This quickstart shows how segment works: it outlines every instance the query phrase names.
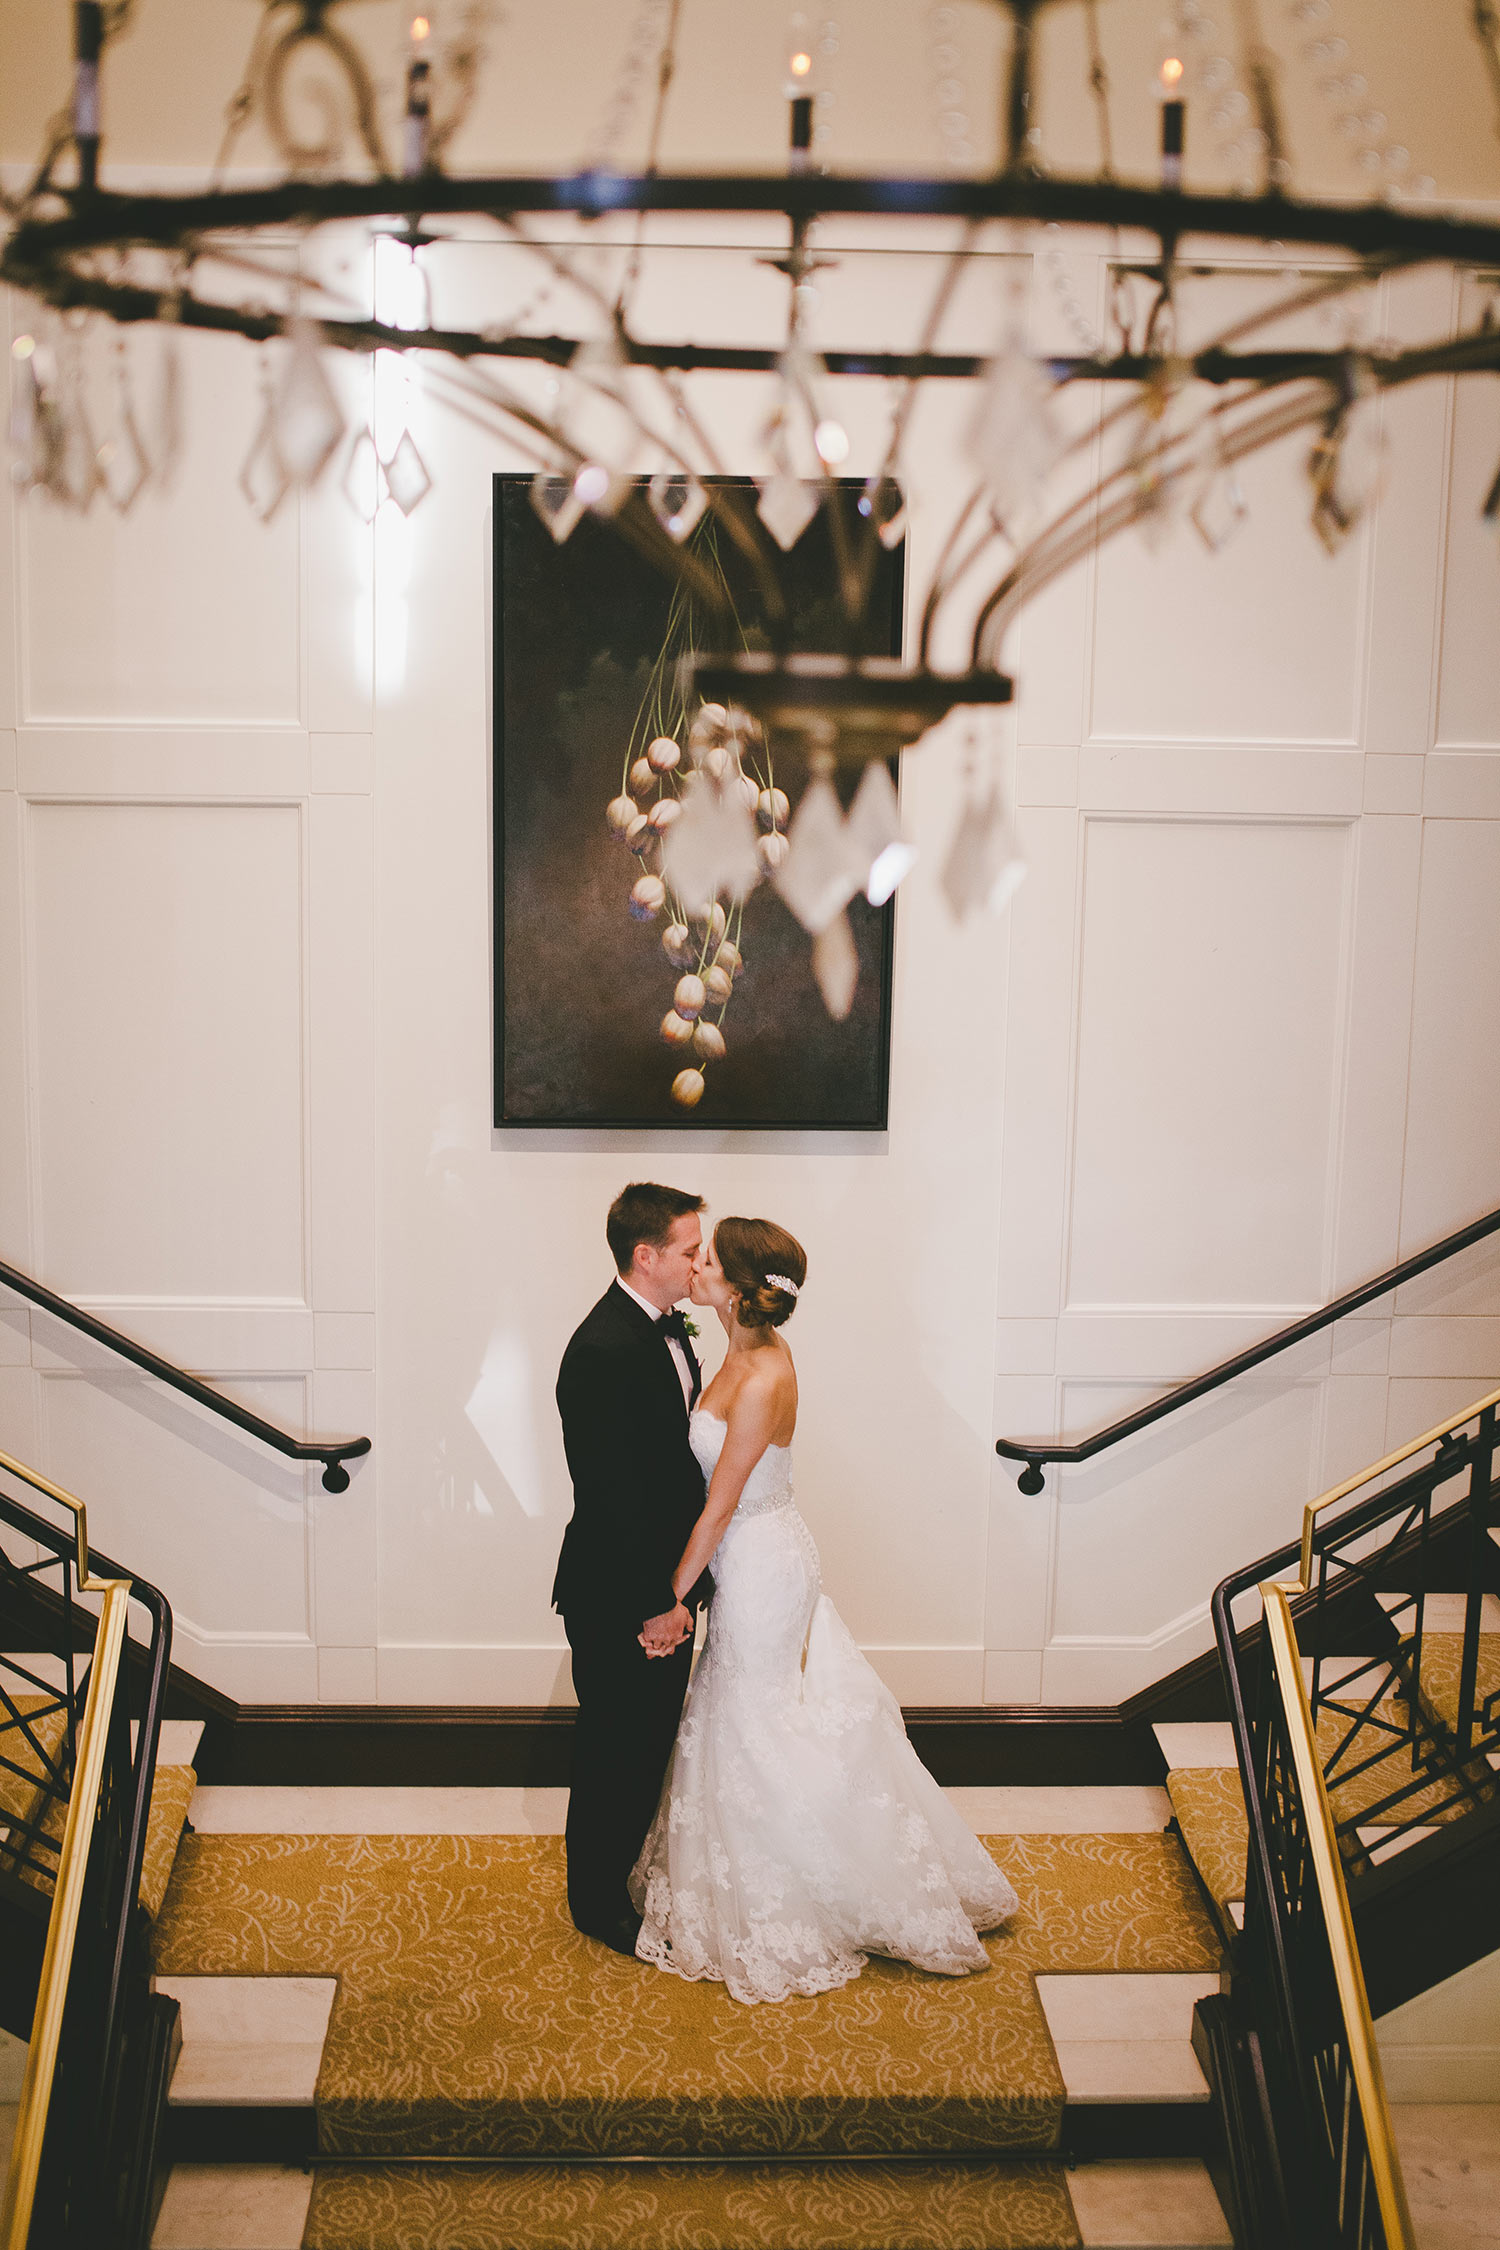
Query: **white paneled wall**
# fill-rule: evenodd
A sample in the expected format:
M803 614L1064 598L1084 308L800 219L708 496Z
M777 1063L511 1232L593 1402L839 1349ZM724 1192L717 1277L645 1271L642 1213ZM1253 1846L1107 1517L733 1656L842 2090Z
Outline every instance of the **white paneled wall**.
M812 1280L790 1335L803 1376L798 1482L835 1600L907 1702L1114 1701L1204 1649L1214 1580L1294 1532L1306 1497L1500 1376L1500 1253L1473 1256L1029 1500L991 1450L996 1435L1078 1437L1500 1201L1500 721L1493 626L1500 562L1476 515L1500 446L1494 387L1425 388L1388 403L1389 472L1378 510L1332 561L1306 528L1305 438L1244 470L1249 522L1215 559L1184 523L1152 549L1132 534L1047 594L1015 635L1019 700L997 737L1032 868L1008 924L953 927L935 879L956 810L965 720L905 762L904 804L923 856L899 907L891 1128L884 1136L494 1132L490 1123L489 473L516 464L414 390L409 407L437 489L408 524L387 508L370 532L332 491L258 525L235 488L258 410L254 356L202 339L183 348L188 448L175 484L123 522L0 501L0 1253L294 1429L376 1438L341 1497L19 1309L0 1309L0 1441L85 1494L100 1546L159 1580L177 1609L180 1660L247 1700L523 1703L567 1699L566 1649L546 1598L569 1495L550 1391L565 1338L606 1280L602 1213L625 1178L659 1175L788 1224L807 1242ZM651 281L648 327L717 338L781 301L764 268L684 239ZM851 229L824 301L828 328L904 337L914 261ZM962 402L931 399L915 419L913 577L919 588L961 484ZM487 317L524 286L514 250L471 244L432 253L441 317ZM697 388L735 467L751 466L760 394L713 378ZM953 343L983 347L1014 261L996 250L965 284ZM1392 333L1429 331L1459 309L1447 281L1392 284L1381 315ZM1203 282L1205 329L1271 285L1249 259ZM879 399L842 386L859 469L878 441ZM1073 287L1103 305L1104 253L1068 248ZM1036 337L1067 346L1053 293L1036 289ZM375 408L388 441L403 395L382 373Z

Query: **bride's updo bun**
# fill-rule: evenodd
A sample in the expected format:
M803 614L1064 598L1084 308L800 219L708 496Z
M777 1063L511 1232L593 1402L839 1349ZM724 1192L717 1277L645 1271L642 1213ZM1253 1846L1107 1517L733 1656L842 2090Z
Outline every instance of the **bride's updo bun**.
M728 1216L719 1221L714 1231L714 1248L721 1270L739 1297L738 1316L743 1327L781 1327L790 1316L806 1276L806 1256L800 1244L788 1232L770 1221Z

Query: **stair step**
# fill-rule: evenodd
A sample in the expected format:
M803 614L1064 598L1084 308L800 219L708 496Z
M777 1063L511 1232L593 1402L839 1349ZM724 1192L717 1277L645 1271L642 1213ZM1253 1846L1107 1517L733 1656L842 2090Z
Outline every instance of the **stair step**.
M642 2250L669 2242L675 2250L1074 2250L1080 2239L1063 2167L1053 2160L979 2164L665 2164L496 2167L427 2165L318 2168L303 2242L308 2250L456 2250L456 2245L505 2244L507 2250Z
M157 1977L155 1989L179 2001L182 2049L168 2098L175 2108L308 2107L312 2106L337 1982L336 1978Z
M1113 2158L1080 2162L1063 2176L1077 2234L1063 2239L1080 2242L1084 2250L1228 2250L1232 2238L1204 2163L1192 2158ZM174 2167L153 2239L155 2250L302 2250L314 2174L305 2167L273 2164L187 2164ZM391 2203L424 2200L430 2192L429 2168L419 2167L405 2186L392 2179L389 2191ZM428 2240L462 2243L476 2238L429 2233ZM408 2230L405 2241L420 2246L423 2234ZM501 2237L487 2235L487 2241L515 2239L513 2229ZM830 2239L825 2232L814 2238L822 2247Z
M1193 2010L1198 1999L1221 1989L1217 1973L1038 1974L1036 1985L1070 2104L1207 2103L1209 2091L1191 2044Z
M1228 1722L1158 1723L1152 1729L1169 1771L1237 1768L1233 1728Z
M1462 1632L1466 1623L1467 1595L1461 1592L1427 1592L1423 1598L1424 1630ZM1500 1597L1486 1591L1481 1597L1480 1632L1500 1632ZM1404 1610L1415 1616L1415 1595L1385 1592L1376 1594L1376 1599L1388 1615L1397 1616Z

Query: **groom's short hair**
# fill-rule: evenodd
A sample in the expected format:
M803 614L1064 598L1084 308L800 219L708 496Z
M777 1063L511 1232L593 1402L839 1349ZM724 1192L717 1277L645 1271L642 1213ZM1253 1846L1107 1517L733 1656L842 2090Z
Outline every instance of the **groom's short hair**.
M704 1210L705 1198L650 1181L627 1184L611 1206L606 1221L607 1240L618 1273L630 1272L636 1247L643 1243L663 1247L677 1219Z

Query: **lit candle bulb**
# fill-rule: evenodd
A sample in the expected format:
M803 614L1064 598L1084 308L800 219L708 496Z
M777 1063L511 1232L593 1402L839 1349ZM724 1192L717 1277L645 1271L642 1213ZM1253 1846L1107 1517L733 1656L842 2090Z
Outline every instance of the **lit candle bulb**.
M814 100L811 83L813 60L810 44L806 38L807 25L805 15L798 13L792 16L789 40L787 93L790 116L789 147L789 171L803 172L809 167L812 142Z
M1182 185L1185 132L1185 103L1181 91L1184 75L1184 63L1179 55L1171 52L1161 60L1158 76L1161 93L1161 175L1163 189L1179 191Z
M407 74L407 92L403 139L403 175L408 178L418 177L427 169L430 131L430 59L427 49L432 25L426 16L418 15L412 21L410 29L411 46Z

